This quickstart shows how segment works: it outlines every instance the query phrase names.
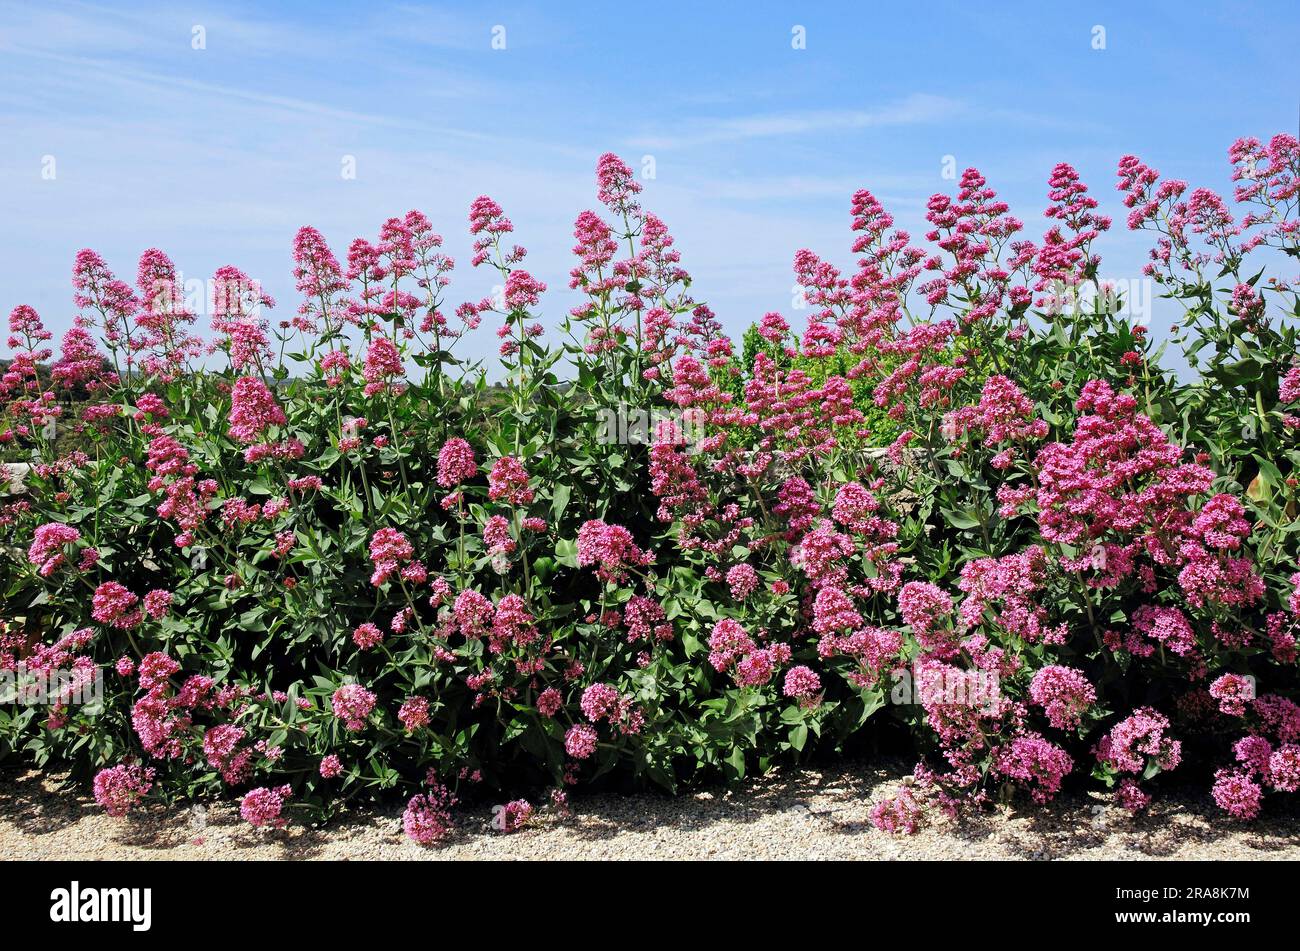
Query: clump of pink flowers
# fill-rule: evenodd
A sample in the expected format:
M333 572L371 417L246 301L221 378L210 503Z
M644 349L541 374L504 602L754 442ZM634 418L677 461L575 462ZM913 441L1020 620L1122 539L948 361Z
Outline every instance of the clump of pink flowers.
M454 828L453 809L457 803L457 797L445 786L435 780L428 792L414 796L409 801L402 817L402 824L406 835L416 844L427 846L444 840Z
M292 788L286 784L278 787L260 787L252 790L245 794L241 801L240 812L243 819L256 828L281 828L286 825L288 820L283 814L284 805L292 796Z
M1043 709L1052 727L1064 730L1076 729L1080 724L1082 717L1096 701L1096 690L1083 673L1076 669L1058 665L1049 665L1039 669L1034 675L1030 685L1030 696L1034 703Z
M95 801L111 816L123 817L151 790L155 774L153 769L134 764L123 764L102 770L94 777L93 788Z
M376 697L374 693L357 684L345 684L334 692L331 698L331 705L335 716L344 722L346 729L354 732L362 730L375 705Z

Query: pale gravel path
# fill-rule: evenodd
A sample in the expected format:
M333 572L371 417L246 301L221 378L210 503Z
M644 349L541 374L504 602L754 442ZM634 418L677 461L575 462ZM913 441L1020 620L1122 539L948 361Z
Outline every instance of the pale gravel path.
M153 808L122 821L109 818L83 795L56 791L36 773L0 772L0 860L31 859L394 859L895 859L1300 859L1300 808L1274 812L1250 827L1222 821L1203 795L1168 799L1149 816L1134 821L1093 794L1067 797L1046 808L1000 809L958 825L942 824L896 839L872 828L867 817L869 805L893 791L902 773L898 768L870 768L858 765L782 772L733 790L714 789L677 797L603 794L576 798L572 818L543 815L534 826L509 836L490 831L488 806L460 811L456 834L442 846L424 849L407 842L400 830L400 805L363 811L320 830L301 828L263 834L245 825L229 802L205 807Z

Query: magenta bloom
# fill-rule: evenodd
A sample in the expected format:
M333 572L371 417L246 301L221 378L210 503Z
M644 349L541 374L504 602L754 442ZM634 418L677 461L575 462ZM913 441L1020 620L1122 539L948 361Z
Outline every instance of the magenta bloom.
M907 624L911 626L913 634L921 645L944 659L952 656L956 649L949 621L953 608L953 601L943 590L928 582L910 582L902 586L898 598L899 610Z
M576 724L567 731L565 739L565 749L570 756L578 760L585 760L596 752L598 741L598 736L594 728L585 724Z
M629 642L644 640L652 643L672 641L674 637L673 625L667 618L662 606L652 599L637 594L629 600L624 609L623 618Z
M404 563L410 560L414 554L414 547L404 533L394 528L383 528L376 531L370 540L369 555L375 566L371 579L371 584L379 588Z
M534 492L529 485L529 476L522 464L515 457L503 456L496 461L489 473L489 498L494 501L503 501L510 505L527 505L533 501Z
M1263 792L1261 786L1252 780L1246 772L1235 770L1218 770L1212 790L1213 798L1218 806L1235 818L1246 820L1254 819L1259 813Z
M398 717L406 731L409 733L429 724L429 704L427 699L422 697L411 697L406 699L399 709Z
M38 573L43 577L47 577L65 562L64 547L73 544L81 538L80 532L75 528L59 523L47 523L37 528L28 551L28 559L31 564L38 566Z
M613 722L621 717L622 699L618 690L609 684L598 683L587 687L582 696L580 703L583 713L591 722L598 722L604 718Z
M874 805L870 811L869 816L872 823L877 829L892 834L912 835L916 832L923 814L922 808L908 789L904 788L898 796L886 799Z
M1269 781L1274 789L1285 792L1300 792L1300 746L1287 743L1271 754L1268 760L1268 773Z
M1120 772L1138 774L1143 772L1150 760L1162 770L1169 771L1177 767L1181 761L1182 743L1167 735L1170 725L1169 719L1150 707L1139 709L1113 727L1110 732L1099 741L1096 750L1097 759Z
M583 566L595 566L597 578L607 581L618 582L624 578L628 567L647 566L654 562L654 555L639 548L635 543L629 530L622 526L598 520L590 520L580 526L577 541L578 565Z
M210 728L205 732L202 744L207 764L219 772L226 783L236 786L248 779L252 767L253 751L247 747L239 748L239 744L245 737L245 730L233 724L222 724Z
M401 378L404 373L400 355L397 348L389 338L383 336L374 338L367 351L363 374L366 381L364 392L366 396L374 396L394 386L393 380Z
M470 589L462 592L457 597L453 605L453 617L458 630L468 640L477 639L486 632L492 621L495 610L490 600L478 591Z
M495 515L488 518L484 524L483 531L483 538L485 547L490 555L507 555L515 551L516 545L510 533L510 522L503 516Z
M291 786L286 785L275 788L259 787L248 792L241 801L240 815L254 827L267 827L280 828L287 824L287 819L282 814L284 802L292 796Z
M724 618L716 623L710 636L708 644L710 650L709 659L711 665L718 671L724 671L728 669L742 657L755 649L755 643L742 625L734 619Z
M546 285L532 277L528 272L521 269L513 269L507 277L505 287L505 302L508 309L512 311L524 311L536 306L540 299L540 295L546 291Z
M727 572L726 579L732 597L738 601L742 601L749 597L757 588L759 584L759 578L753 566L748 564L739 564L734 566Z
M526 799L519 799L506 804L499 813L499 820L500 830L507 833L515 832L527 825L532 819L534 815L534 807Z
M1246 704L1255 698L1255 684L1253 678L1236 674L1224 674L1215 680L1209 687L1210 696L1217 700L1222 713L1232 716L1243 716L1246 711Z
M403 828L408 838L421 845L431 845L443 839L450 834L453 824L452 810L458 799L444 786L435 783L429 793L412 797L409 801L403 816Z
M875 534L883 527L884 521L874 514L880 509L880 503L873 493L857 482L844 483L837 491L832 508L832 519L855 534Z
M344 721L346 729L353 732L363 729L366 721L374 707L377 697L371 692L358 684L346 684L336 690L331 699L332 709L337 718Z
M114 767L104 769L97 773L93 782L95 800L111 817L124 817L150 790L155 773L153 769L135 765L122 764Z
M597 196L600 201L616 213L620 214L636 212L640 208L634 197L643 188L634 178L632 169L614 153L604 153L598 160L596 169L598 189Z
M1151 795L1142 790L1135 779L1127 777L1118 784L1115 793L1116 803L1131 814L1136 815L1148 807L1152 800Z
M1049 665L1037 671L1030 685L1030 696L1034 703L1044 709L1052 726L1057 729L1069 730L1079 727L1082 715L1096 700L1095 689L1082 672L1075 669L1058 665Z
M169 611L173 602L173 593L160 589L155 589L146 594L143 599L144 609L148 616L154 619L159 619L165 616Z
M257 443L271 426L284 425L287 421L284 413L264 381L259 377L245 376L237 380L232 391L232 402L229 418L229 431L232 438L246 445Z
M478 471L473 449L467 441L458 437L453 437L444 444L439 452L437 467L437 481L443 488L452 488L474 478Z
M151 692L168 681L170 677L179 672L181 668L180 664L163 652L159 651L148 654L141 659L138 668L139 683L141 688Z
M545 717L553 717L563 706L562 696L556 688L551 687L546 689L538 696L536 704L539 712Z
M1035 802L1042 803L1050 801L1059 790L1063 779L1073 770L1074 762L1066 751L1035 733L1027 733L1016 737L1009 743L996 751L993 767L998 774L1011 779L1028 790Z
M803 705L815 704L816 697L822 688L821 680L816 673L806 666L799 665L791 668L786 672L783 685L783 692L785 696L798 700Z
M139 598L118 582L108 581L99 585L92 598L92 616L97 622L121 629L131 629L138 626L144 618L138 606Z
M360 625L353 631L352 640L359 649L365 650L375 646L383 641L385 635L375 624L367 622Z

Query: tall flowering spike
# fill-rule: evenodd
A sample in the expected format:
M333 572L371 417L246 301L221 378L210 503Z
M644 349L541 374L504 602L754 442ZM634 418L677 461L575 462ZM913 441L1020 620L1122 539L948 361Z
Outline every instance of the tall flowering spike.
M322 234L314 227L304 226L295 235L293 246L295 287L305 298L298 310L300 318L313 324L319 319L324 323L326 332L334 332L341 329L341 306L336 299L349 288L339 263Z
M37 311L28 305L19 304L10 313L8 321L10 336L7 344L13 350L24 349L31 350L34 344L52 339L52 334L44 328L43 323Z
M386 261L386 269L391 279L396 280L411 273L417 265L413 234L405 219L393 217L386 220L381 227L377 250Z
M640 210L640 206L633 197L642 191L642 186L634 179L632 169L614 153L604 153L598 160L596 169L598 192L598 199L616 214L631 216Z
M953 443L970 434L977 435L985 446L1001 449L992 461L993 468L1006 469L1014 462L1013 446L1045 438L1049 431L1048 423L1037 417L1034 405L1015 383L1003 375L995 374L986 379L978 404L965 406L945 414L941 430L943 437Z
M81 326L68 329L60 344L60 358L51 366L51 377L60 384L70 388L80 385L86 386L88 390L95 390L108 380L105 370L105 358L99 351L93 337Z
M158 320L168 317L193 319L193 315L183 312L184 296L174 263L164 252L156 248L149 248L142 253L138 263L137 286L143 306L142 321L152 318Z
M348 266L346 275L349 280L376 281L381 280L386 276L380 261L380 254L377 248L364 238L358 237L353 240L349 246L347 258Z
M238 268L228 265L218 269L213 276L212 329L224 337L222 345L229 352L232 368L238 371L263 368L273 356L266 334L267 322L261 311L275 307L275 300L264 292L259 282L250 278Z
M404 370L400 353L396 345L387 337L379 336L372 340L367 350L363 374L366 381L364 392L366 396L374 396L387 391L400 393L404 385L396 382L404 376Z
M1126 220L1129 230L1161 229L1155 220L1163 215L1169 223L1167 233L1158 238L1155 246L1149 253L1150 261L1144 268L1144 274L1153 277L1159 277L1168 271L1172 260L1177 260L1187 266L1189 259L1182 224L1175 225L1176 209L1187 186L1186 182L1170 179L1162 182L1158 171L1148 166L1135 156L1126 154L1119 160L1117 189L1126 193L1122 203L1131 210Z
M463 327L451 328L441 308L442 292L450 283L450 273L456 264L451 257L441 252L443 240L423 213L413 209L403 217L402 226L405 236L405 250L410 256L410 272L423 297L393 292L393 309L407 309L413 315L422 307L423 315L418 325L419 333L432 333L437 341L454 340L471 328L467 321Z
M1062 223L1046 232L1032 269L1038 277L1037 290L1047 290L1053 283L1071 287L1083 282L1096 269L1100 259L1089 253L1091 242L1101 233L1110 229L1111 218L1093 213L1098 206L1097 200L1088 195L1088 189L1072 166L1066 163L1060 163L1054 167L1049 180L1049 199L1053 204L1044 211L1045 216Z
M142 253L137 270L137 286L143 307L136 317L136 323L141 332L137 346L146 353L142 361L145 371L166 381L175 380L183 372L188 360L202 353L201 341L189 334L186 327L194 322L196 316L186 309L184 292L174 264L166 254L157 248L151 248Z
M439 451L437 467L437 481L443 488L452 488L475 477L477 473L477 465L473 449L467 441L458 437L453 437L447 441Z
M113 351L124 350L126 362L130 363L132 358L131 319L138 312L140 304L129 286L115 277L98 253L90 249L83 249L77 252L73 272L74 300L78 307L95 310L98 321L83 317L88 322L97 322L106 342Z
M926 218L934 228L926 234L927 240L936 244L952 260L946 266L942 255L935 255L925 262L925 269L942 273L916 288L932 307L947 303L955 287L973 304L962 317L963 323L972 324L993 316L1003 305L1009 293L1009 274L1001 267L998 256L1001 246L1024 227L1021 221L1008 214L1008 204L996 199L996 194L976 168L968 168L963 173L956 199L938 193L928 201Z
M587 295L594 297L612 290L618 285L613 273L604 273L618 252L618 245L608 224L595 212L589 210L581 212L575 222L574 235L576 243L571 251L581 259L581 265L571 271L570 288L582 287Z
M4 403L9 400L9 414L15 425L13 429L0 428L0 445L17 436L30 436L63 413L53 393L45 389L38 366L52 356L51 349L42 345L53 336L44 327L38 313L28 305L19 305L10 313L8 345L15 353L13 360L0 377L0 415L5 408Z
M652 296L662 299L667 298L676 286L681 289L682 304L687 302L685 288L690 279L689 273L680 265L681 255L674 247L674 239L665 223L653 213L646 213L642 218L639 244L641 265Z
M229 434L240 443L251 444L264 437L270 426L285 425L286 419L285 414L264 381L257 377L245 376L237 380L232 391L232 404L229 416Z
M540 295L546 291L546 285L532 277L528 272L520 269L515 269L510 272L505 285L505 301L507 308L511 311L526 311L536 306L540 300Z
M489 261L491 248L498 247L502 236L514 230L511 221L505 216L502 207L487 196L480 196L472 202L469 214L470 234L476 236L473 246L472 265L476 267ZM521 260L525 253L522 249L517 249L520 253L512 262L507 255L507 264Z

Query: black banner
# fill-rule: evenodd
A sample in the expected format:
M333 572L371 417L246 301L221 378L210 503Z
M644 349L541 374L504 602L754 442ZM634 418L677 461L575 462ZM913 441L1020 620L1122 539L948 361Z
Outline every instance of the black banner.
M12 928L85 937L107 932L126 944L199 935L229 925L246 937L308 937L368 922L379 928L423 922L438 908L439 929L471 926L483 914L495 939L504 925L536 934L556 926L588 928L606 920L611 927L660 927L690 921L691 934L713 925L724 936L766 927L776 918L807 927L869 926L873 937L894 932L926 939L949 936L987 942L1022 935L1024 927L1041 924L1054 934L1110 932L1235 934L1262 924L1278 926L1288 917L1287 876L1263 862L1118 862L980 863L879 862L848 867L830 863L767 863L758 868L729 863L517 863L304 862L8 863L0 866L0 889Z

